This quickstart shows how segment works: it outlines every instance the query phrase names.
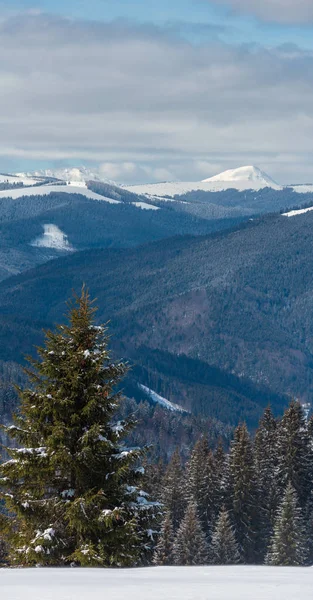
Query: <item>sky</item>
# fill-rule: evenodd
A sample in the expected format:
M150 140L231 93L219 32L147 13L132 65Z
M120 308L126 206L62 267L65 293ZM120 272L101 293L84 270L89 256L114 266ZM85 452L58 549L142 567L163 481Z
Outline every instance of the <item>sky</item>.
M157 0L6 0L0 2L0 172L16 172L84 165L99 168L104 177L123 183L151 182L169 180L200 180L230 168L253 164L261 168L280 183L313 182L313 0Z

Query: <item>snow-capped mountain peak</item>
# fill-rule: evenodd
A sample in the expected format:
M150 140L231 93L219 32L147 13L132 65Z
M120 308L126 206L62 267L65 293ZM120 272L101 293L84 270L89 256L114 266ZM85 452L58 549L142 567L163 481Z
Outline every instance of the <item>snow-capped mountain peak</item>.
M210 192L218 192L230 189L235 189L239 191L251 190L252 189L256 191L268 187L278 190L283 188L257 167L253 166L245 166L236 169L224 171L224 172L199 182L171 182L125 186L130 191L137 194L145 195L151 198L157 197L161 200L165 198L172 198L176 196L188 194L186 193L199 190Z
M227 170L215 176L202 180L203 183L216 182L251 182L255 183L270 186L277 185L275 181L259 168L254 166L244 166L236 169Z
M89 181L97 181L113 185L117 185L114 182L102 176L101 171L97 169L90 169L82 166L80 167L63 168L55 169L48 169L40 170L30 173L18 174L16 175L33 176L39 178L51 178L67 182L78 183L83 183Z

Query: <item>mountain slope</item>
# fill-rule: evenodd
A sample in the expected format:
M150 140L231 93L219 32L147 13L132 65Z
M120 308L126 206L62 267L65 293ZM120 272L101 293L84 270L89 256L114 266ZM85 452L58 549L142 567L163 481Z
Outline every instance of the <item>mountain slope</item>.
M291 218L280 216L266 217L252 221L234 230L203 237L186 237L164 240L138 248L123 250L97 250L74 254L42 266L0 284L0 356L15 360L29 348L30 341L38 341L40 327L58 320L63 313L64 300L85 281L99 302L99 319L110 320L117 350L131 358L139 346L168 351L173 355L182 354L268 386L274 391L298 396L305 400L309 399L313 386L313 279L313 212Z
M64 193L56 186L59 190L46 196L42 194L38 188L28 188L39 192L29 196L24 196L24 190L12 190L22 193L21 197L12 198L0 198L0 279L13 275L66 253L67 247L46 246L33 244L48 228L55 227L63 233L71 247L76 250L111 247L129 247L175 235L189 234L201 234L231 226L241 219L214 221L210 221L194 215L177 211L170 205L158 210L150 210L147 203L124 202L120 199L114 198L107 201L101 195L99 201L81 194ZM96 196L95 193L86 188L87 192Z
M203 179L203 183L208 182L218 182L216 181L227 183L231 186L237 182L249 182L265 187L278 187L277 183L270 177L266 173L262 171L257 167L253 166L246 166L235 169L225 171L217 175L207 179Z
M267 187L277 190L284 189L272 179L258 168L251 166L247 166L232 170L229 170L199 182L171 182L126 186L128 190L138 194L142 194L150 196L167 197L173 197L183 195L189 192L202 190L208 192L216 192L231 189L235 189L239 191L250 190L252 189L258 191Z

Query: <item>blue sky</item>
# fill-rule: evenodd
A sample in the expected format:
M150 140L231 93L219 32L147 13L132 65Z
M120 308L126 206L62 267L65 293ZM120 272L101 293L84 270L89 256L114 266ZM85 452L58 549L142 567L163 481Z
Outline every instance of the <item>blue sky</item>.
M155 23L161 25L180 22L199 24L217 25L225 29L225 34L221 33L223 39L241 43L261 43L267 45L290 43L294 43L306 48L313 48L313 24L306 25L290 24L281 24L274 21L263 22L253 16L246 14L237 15L226 5L215 4L205 0L157 0L97 0L45 0L36 1L28 0L17 1L12 0L10 6L20 10L35 9L61 15L67 17L88 20L99 20L108 22L114 19L122 18L142 23ZM199 34L199 41L205 41L204 35ZM195 32L193 40L198 38Z
M48 0L5 0L0 3L0 49L4 64L0 68L0 124L2 132L0 143L0 170L27 170L55 165L100 164L106 175L122 181L136 181L166 179L199 179L242 164L257 164L281 182L313 180L313 0L192 0Z

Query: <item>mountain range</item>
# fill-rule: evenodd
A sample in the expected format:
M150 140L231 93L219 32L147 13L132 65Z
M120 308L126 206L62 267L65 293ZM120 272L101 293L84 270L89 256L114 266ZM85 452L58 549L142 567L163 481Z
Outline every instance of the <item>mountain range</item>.
M133 366L125 385L129 396L156 403L156 398L163 398L162 410L166 410L166 401L183 409L176 418L183 419L190 415L216 419L226 427L246 418L250 427L255 427L266 404L271 403L276 412L281 412L292 395L309 402L313 387L312 302L313 191L308 186L280 186L256 167L243 167L197 183L186 193L186 184L152 184L148 186L123 186L103 180L96 170L76 169L5 175L0 179L0 237L0 402L12 397L5 386L12 370L16 373L34 344L42 343L42 327L51 327L63 318L65 300L85 282L98 300L100 321L109 320L114 354L128 359ZM150 190L155 185L174 186L168 196L159 196L159 187ZM1 377L6 393L1 396Z

